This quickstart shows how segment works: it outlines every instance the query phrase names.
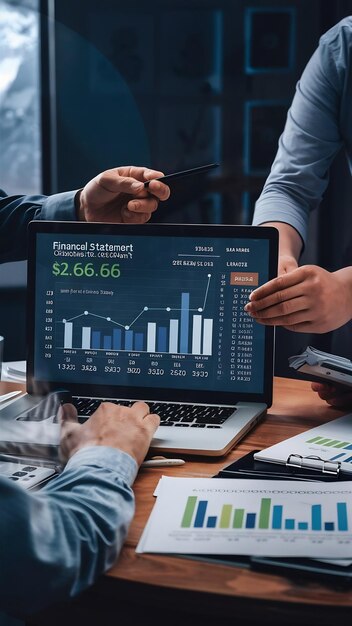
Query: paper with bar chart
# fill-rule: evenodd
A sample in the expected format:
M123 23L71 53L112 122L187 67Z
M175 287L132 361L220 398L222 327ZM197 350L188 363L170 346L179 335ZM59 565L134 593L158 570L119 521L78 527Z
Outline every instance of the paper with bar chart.
M169 478L164 477L157 489L157 500L137 548L137 552L197 554L218 554L304 557L332 559L346 559L352 557L352 484L348 482L319 484L309 482L275 481L257 481L218 479Z
M352 473L352 413L342 417L300 434L261 451L255 454L255 459L283 464L287 462L290 457L292 462L299 461L301 457L303 463L307 466L314 467L318 470L320 466L333 472L335 468L341 467L342 472Z

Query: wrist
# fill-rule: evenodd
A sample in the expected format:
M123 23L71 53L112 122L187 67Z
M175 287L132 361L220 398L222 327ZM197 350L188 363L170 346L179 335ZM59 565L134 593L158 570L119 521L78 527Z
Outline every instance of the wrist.
M349 266L336 271L334 274L338 279L340 283L342 292L345 296L346 304L346 311L349 315L349 319L352 319L352 266Z
M85 217L84 198L83 193L83 189L81 189L77 191L74 201L75 203L76 219L79 221L86 221Z
M294 259L297 263L300 256L303 246L303 242L297 230L289 224L281 222L268 222L262 225L267 226L271 226L277 229L279 233L279 257L288 257Z

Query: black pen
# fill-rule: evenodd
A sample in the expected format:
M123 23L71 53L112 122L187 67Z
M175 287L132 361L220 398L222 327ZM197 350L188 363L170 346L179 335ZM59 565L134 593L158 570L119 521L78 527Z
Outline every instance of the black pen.
M157 180L168 185L168 181L177 178L185 177L191 175L199 174L208 172L210 170L215 168L219 166L218 162L205 165L193 168L186 170L176 172L151 180ZM151 181L149 180L144 183L144 187L148 187Z

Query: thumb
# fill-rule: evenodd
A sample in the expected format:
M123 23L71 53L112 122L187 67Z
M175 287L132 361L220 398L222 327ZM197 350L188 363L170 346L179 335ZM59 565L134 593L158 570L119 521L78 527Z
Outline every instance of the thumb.
M73 404L69 403L65 403L59 407L58 412L58 421L61 426L61 431L60 435L61 441L61 448L65 447L66 443L74 436L75 431L79 430L81 426L78 422L77 411Z
M57 413L57 418L58 422L62 424L67 422L71 422L78 423L77 412L76 408L75 407L72 403L67 403L60 405L60 406Z
M61 426L60 449L60 455L61 461L66 462L70 458L77 447L77 443L79 442L81 430L82 429L81 425L76 422L70 421L63 421Z

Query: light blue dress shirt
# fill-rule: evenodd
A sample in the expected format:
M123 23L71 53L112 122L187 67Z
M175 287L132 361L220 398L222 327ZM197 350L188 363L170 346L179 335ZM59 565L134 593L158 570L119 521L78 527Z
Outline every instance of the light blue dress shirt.
M96 446L83 448L70 459L62 474L38 492L30 493L6 478L0 478L0 609L21 618L52 603L66 600L83 590L112 565L121 547L134 512L134 499L131 487L137 472L137 465L134 459L124 452L108 447Z
M71 458L62 474L37 493L27 492L7 478L0 478L0 626L16 623L1 612L24 617L50 604L68 599L92 584L96 578L112 565L121 548L134 511L134 499L131 487L137 472L137 464L130 456L113 448L99 446L83 448ZM32 220L75 220L75 191L49 196L8 196L0 189L0 262L23 259L26 254L26 234L28 222Z
M284 131L279 141L279 148L269 176L266 182L261 195L256 204L253 221L255 225L270 221L276 221L288 223L295 228L306 243L308 219L310 211L318 206L328 182L329 168L336 154L343 145L345 149L350 167L352 173L352 17L347 17L321 37L318 48L308 63L296 88L296 92L288 114Z

